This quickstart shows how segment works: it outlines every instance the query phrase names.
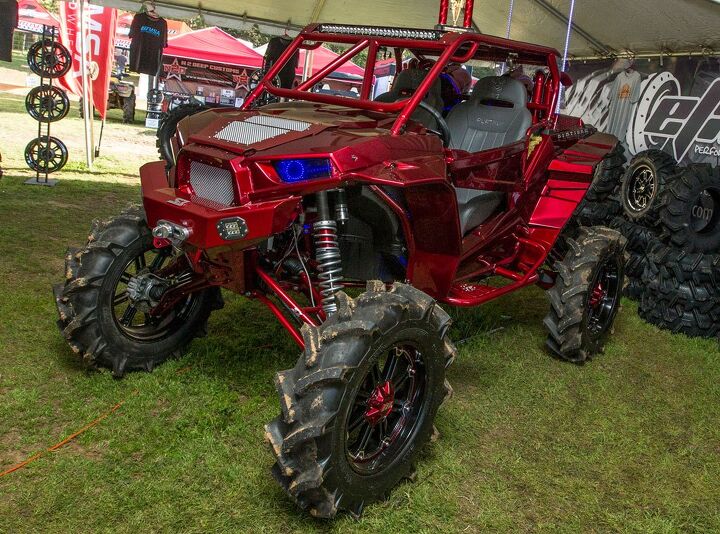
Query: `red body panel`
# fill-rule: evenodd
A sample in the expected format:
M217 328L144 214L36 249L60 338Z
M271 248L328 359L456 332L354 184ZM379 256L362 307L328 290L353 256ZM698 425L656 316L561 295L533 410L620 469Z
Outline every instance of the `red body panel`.
M298 37L249 97L243 110L212 110L187 118L179 124L176 140L181 149L176 166L167 176L162 162L148 164L141 169L144 202L150 226L163 219L192 230L184 246L197 273L209 269L217 273L206 282L260 297L280 319L285 315L264 293L268 288L293 315L305 322L325 319L320 307L301 307L286 293L291 287L258 266L257 245L289 228L303 211L303 198L318 192L358 185L366 186L394 212L402 228L407 249L406 280L442 302L463 306L477 305L539 280L540 270L561 231L586 193L598 163L618 143L614 137L585 130L579 119L554 115L560 79L554 50L478 34L445 33L438 41L367 37L321 33L318 26L311 26ZM535 78L536 86L528 106L535 120L525 139L506 146L475 153L444 149L439 138L409 118L446 62L472 58L501 59L518 51L528 63L546 66ZM366 76L359 100L306 92L316 81L362 49L377 50L379 46L411 49L415 46L439 58L413 96L400 102L382 103L368 100L370 78ZM324 40L349 44L351 49L297 89L280 89L271 84L276 72L297 48L309 48ZM505 194L505 208L462 236L455 187L497 191ZM197 197L188 178L193 160L229 171L234 176L234 203L225 207ZM326 177L290 183L281 181L274 164L289 158L322 158L331 161L332 173ZM271 135L229 139L217 135L254 116L253 121L289 121L302 127ZM218 221L239 216L247 223L247 235L235 241L223 240L217 229ZM281 97L310 101L275 104L251 111L251 102L265 89ZM477 282L491 276L503 277L510 283L501 287ZM318 295L314 282L304 274L302 283L306 294ZM399 191L403 201L388 193L389 189ZM302 344L300 336L293 331L295 340Z

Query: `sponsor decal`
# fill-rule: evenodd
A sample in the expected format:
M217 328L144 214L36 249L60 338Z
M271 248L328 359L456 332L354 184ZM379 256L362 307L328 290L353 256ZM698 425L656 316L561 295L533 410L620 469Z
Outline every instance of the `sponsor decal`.
M644 82L640 100L635 110L628 135L628 142L633 153L652 148L668 151L677 161L681 161L691 153L711 157L720 155L720 78L715 79L700 97L681 95L680 83L674 75L668 72L662 72L652 76Z

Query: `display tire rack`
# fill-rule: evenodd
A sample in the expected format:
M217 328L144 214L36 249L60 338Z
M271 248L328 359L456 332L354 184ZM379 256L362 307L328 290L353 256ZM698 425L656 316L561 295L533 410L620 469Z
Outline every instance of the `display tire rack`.
M52 186L56 184L56 180L50 180L48 175L62 169L68 161L68 151L66 145L58 138L51 136L50 125L66 117L70 108L70 103L66 92L53 84L54 80L68 73L72 64L71 52L56 40L57 31L54 27L44 26L42 38L31 46L26 57L31 71L41 77L40 85L29 92L25 101L26 112L38 122L38 136L28 143L24 152L25 160L29 168L36 173L35 179L26 180L25 184L44 185Z
M693 164L681 168L667 153L652 149L635 154L620 177L617 189L598 201L586 201L577 215L577 225L603 224L621 232L627 239L627 252L625 296L638 302L638 314L643 320L660 328L694 337L714 338L720 335L720 168L704 164Z

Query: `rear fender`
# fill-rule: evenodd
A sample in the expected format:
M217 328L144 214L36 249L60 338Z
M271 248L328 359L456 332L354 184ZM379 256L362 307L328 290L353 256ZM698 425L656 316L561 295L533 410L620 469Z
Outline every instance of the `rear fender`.
M188 195L168 185L164 162L159 161L145 164L140 170L142 193L148 224L152 229L161 219L189 228L190 235L185 243L198 249L207 251L219 247L226 249L237 250L247 249L275 234L286 230L300 212L301 196L292 196L277 200L249 203L239 206L223 207ZM219 234L218 224L223 220L236 217L243 218L247 227L247 233L242 239L226 240Z

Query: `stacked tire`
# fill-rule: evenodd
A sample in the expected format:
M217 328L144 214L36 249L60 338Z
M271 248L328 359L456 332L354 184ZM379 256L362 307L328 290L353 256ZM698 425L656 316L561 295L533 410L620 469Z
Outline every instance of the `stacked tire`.
M639 302L638 313L646 321L661 328L695 337L715 337L720 331L720 201L720 170L707 165L696 165L680 168L671 156L659 150L649 150L637 154L631 161L622 179L621 193L622 215L613 219L609 226L620 231L628 240L629 259L626 268L626 296Z
M677 162L668 154L658 150L648 150L637 154L630 162L622 177L620 191L621 214L612 221L609 226L621 232L628 241L627 249L629 257L626 267L626 279L625 296L640 302L645 288L644 276L648 265L649 253L660 244L661 226L659 214L662 195L677 172Z
M706 164L694 164L679 170L662 195L659 210L662 231L658 243L649 251L643 279L645 287L640 300L639 313L644 320L659 327L694 337L715 337L720 331L720 238L720 167L714 168Z

